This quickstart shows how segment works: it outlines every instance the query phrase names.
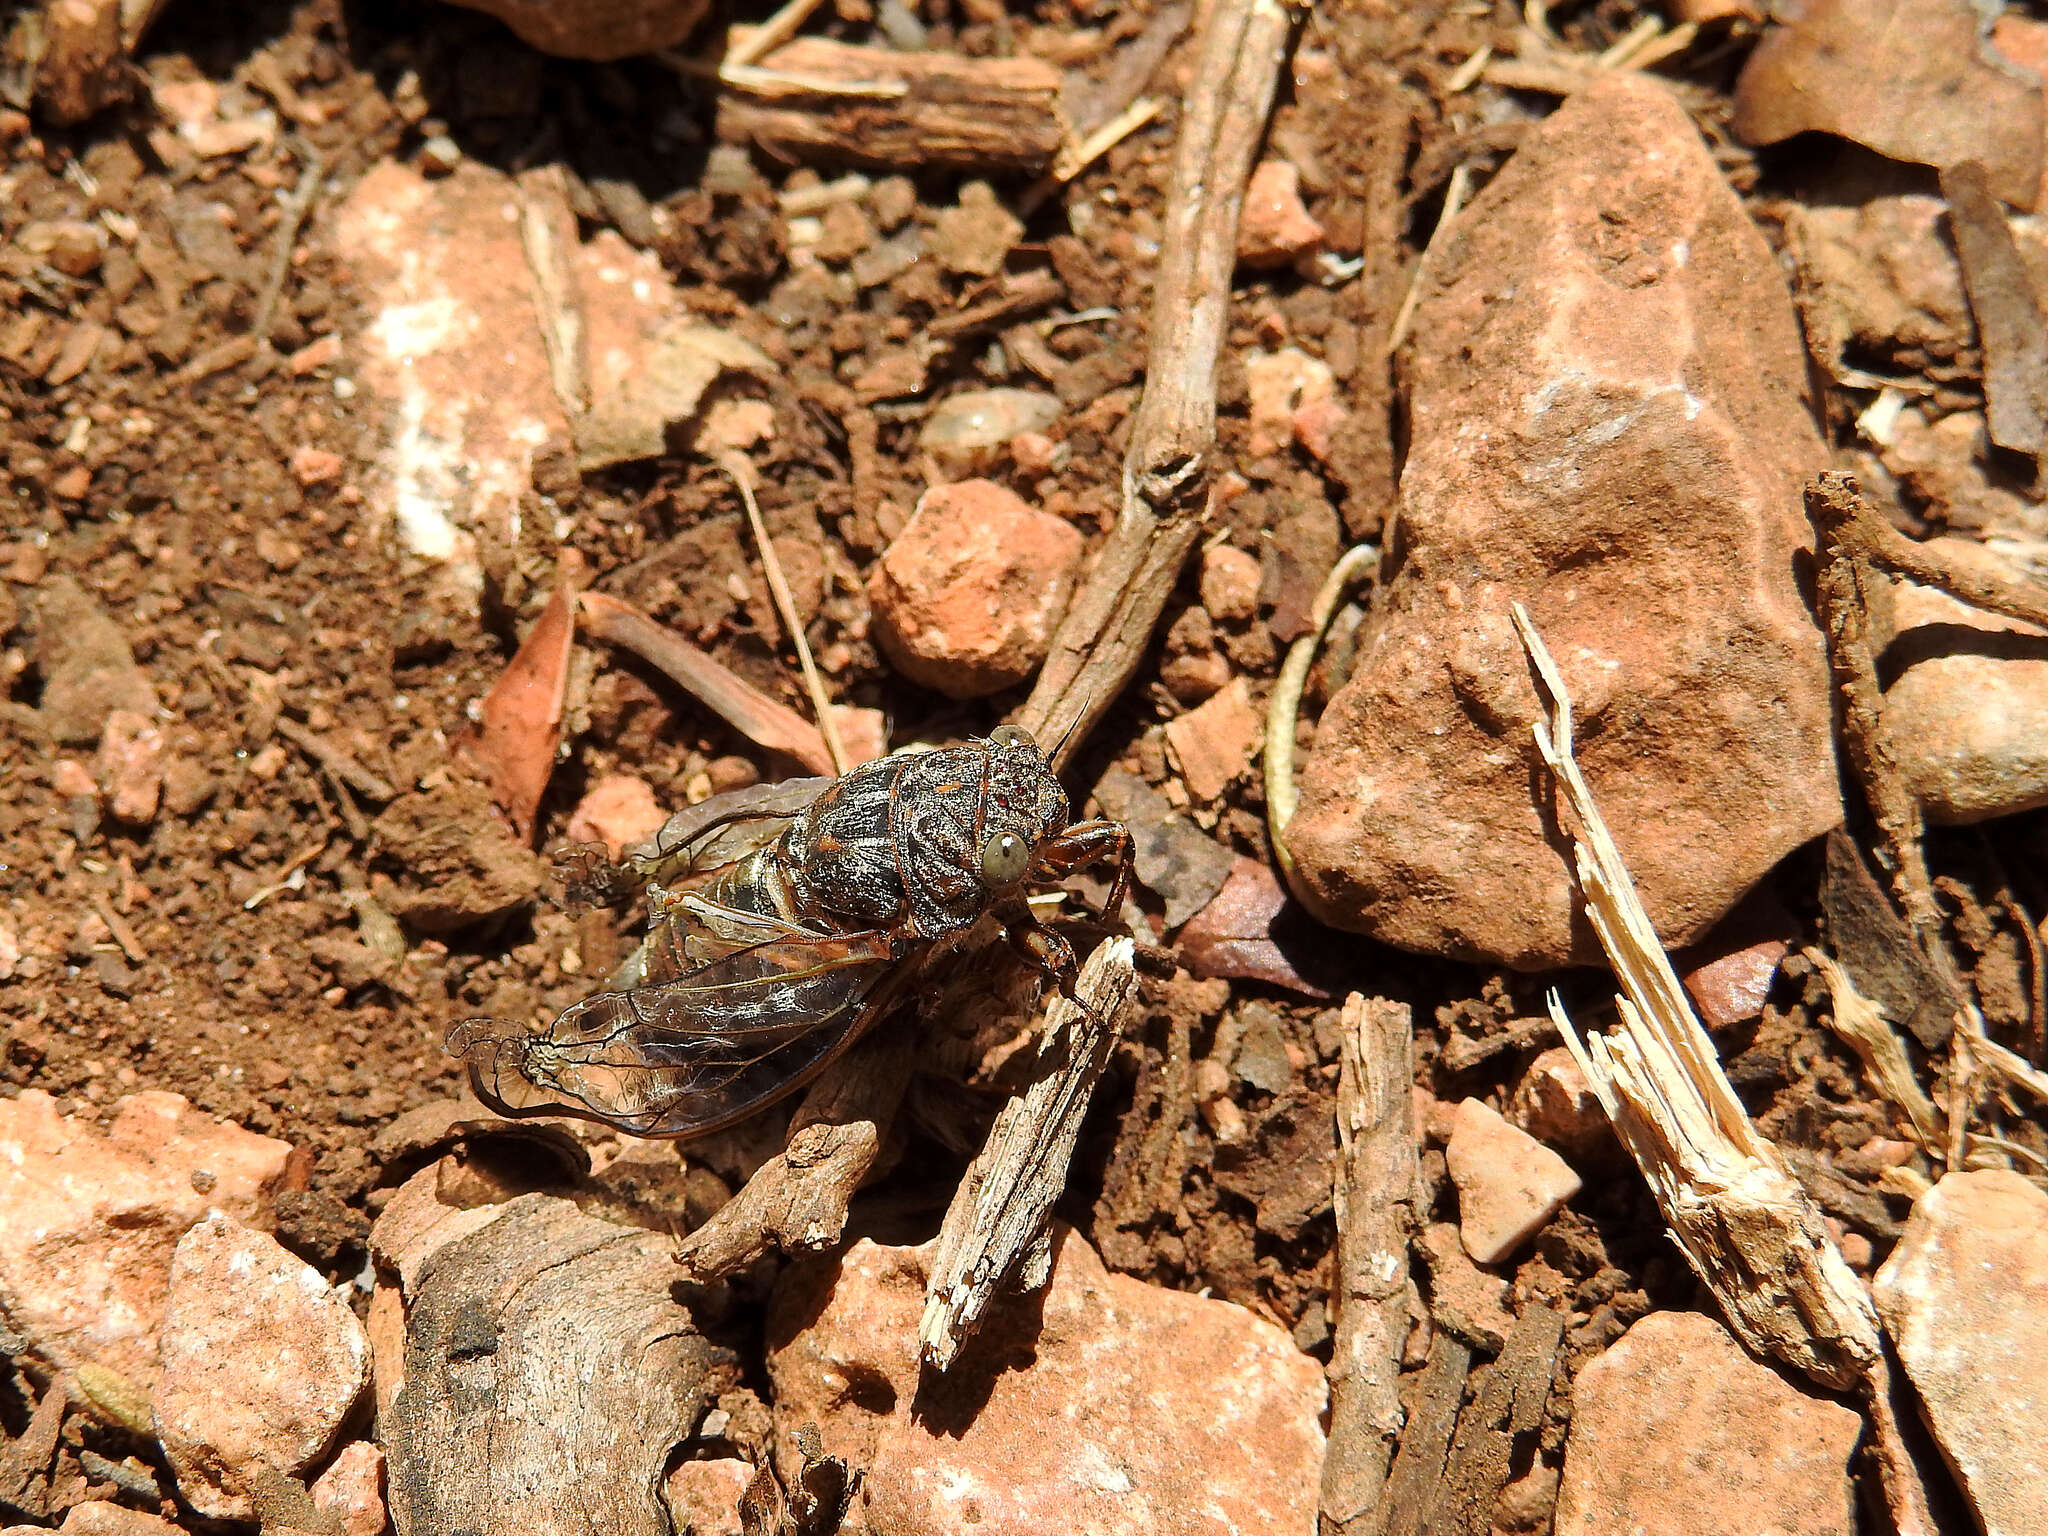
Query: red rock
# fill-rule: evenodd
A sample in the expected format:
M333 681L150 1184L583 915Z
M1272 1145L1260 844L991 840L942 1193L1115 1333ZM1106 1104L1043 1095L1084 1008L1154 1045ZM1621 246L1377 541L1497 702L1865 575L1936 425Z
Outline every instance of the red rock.
M745 453L774 438L776 430L773 406L769 401L757 399L732 399L715 402L707 409L697 441L699 449L708 455L723 452Z
M554 393L519 232L518 192L509 178L467 161L450 176L432 181L388 159L366 173L335 213L336 249L354 278L369 322L354 348L358 380L391 419L378 467L385 488L372 501L392 506L399 534L411 552L439 560L473 558L475 528L507 538L521 497L530 486L530 453L545 442L569 438L569 424Z
M405 1306L402 1289L396 1281L379 1276L375 1283L365 1322L365 1331L371 1347L373 1386L376 1414L380 1423L386 1422L393 1403L404 1384Z
M315 1507L339 1520L340 1529L334 1536L383 1536L389 1522L384 1495L386 1464L384 1452L374 1443L360 1440L345 1444L309 1489Z
M1884 695L1881 729L1904 784L1935 823L1971 824L2048 805L2048 658L2037 649L2002 652L1985 635L2042 636L2040 628L1972 607L1938 591L1902 581L1893 588L1893 614L1897 635L1888 654L1904 663ZM1975 540L1945 536L1930 542L1957 564L2014 574L2014 565Z
M1898 1244L1874 1280L1876 1303L1939 1446L1988 1536L2039 1536L2048 1531L2048 1257L2048 1196L2015 1171L1987 1170L1949 1173L1917 1200Z
M1863 1426L1856 1411L1804 1389L1748 1355L1716 1320L1696 1313L1658 1312L1640 1320L1575 1378L1569 1442L1556 1505L1555 1536L1748 1536L1765 1527L1778 1536L1851 1536L1858 1528L1848 1465Z
M36 589L35 602L38 663L44 679L39 711L42 722L57 741L67 745L99 742L109 716L117 709L153 719L159 704L147 673L135 662L126 634L77 581L67 576L51 576Z
M599 61L611 61L674 47L688 37L704 14L708 0L454 0L458 4L493 15L506 24L527 46L558 57Z
M1544 1050L1528 1066L1513 1093L1506 1117L1518 1128L1569 1157L1583 1160L1612 1142L1612 1130L1604 1108L1568 1048L1561 1046Z
M163 734L148 716L126 710L115 710L107 716L95 765L95 778L109 813L119 821L145 825L156 816L163 784L165 745Z
M342 1298L312 1269L266 1235L216 1215L196 1225L179 1241L172 1264L161 1333L162 1372L151 1397L155 1428L183 1496L200 1514L223 1519L250 1519L256 1511L250 1497L269 1477L298 1475L324 1458L369 1382L369 1348L361 1326Z
M70 1509L58 1529L66 1536L184 1536L182 1528L168 1520L106 1501L95 1501L76 1505ZM7 1527L0 1536L15 1536L19 1533L31 1533L35 1536L44 1536L46 1527Z
M666 1501L676 1529L697 1536L743 1536L743 1527L738 1514L739 1500L755 1475L755 1467L737 1458L680 1461L669 1474L665 1484Z
M1697 1007L1704 1022L1711 1027L1724 1027L1758 1017L1789 946L1780 939L1765 939L1735 949L1688 969L1682 977L1683 985Z
M1167 723L1164 729L1168 751L1193 797L1204 804L1219 799L1239 775L1247 771L1263 740L1264 717L1251 700L1246 680L1237 677L1201 705Z
M344 461L339 454L302 444L292 452L289 469L303 487L308 488L340 479L345 467Z
M291 353L287 360L288 370L296 377L302 377L338 363L343 356L340 336L329 334L320 337Z
M271 1224L273 1197L296 1177L291 1145L210 1119L176 1094L151 1091L120 1100L105 1131L60 1117L50 1095L30 1088L0 1107L0 1276L0 1316L29 1340L29 1358L49 1368L72 1371L89 1362L113 1371L147 1394L160 1370L156 1337L175 1245L212 1208L254 1225Z
M1802 397L1807 359L1777 264L1682 110L1660 86L1616 74L1577 93L1544 123L1440 242L1416 328L1411 450L1402 479L1404 541L1360 637L1357 667L1321 719L1289 836L1303 895L1325 920L1407 948L1533 970L1599 959L1556 842L1530 731L1538 706L1508 609L1525 602L1575 697L1578 758L1667 946L1699 938L1782 857L1840 820L1829 680L1820 636L1796 580L1810 542L1799 487L1828 460Z
M100 786L93 773L75 760L63 757L52 764L49 773L49 785L55 793L65 799L92 799L100 793Z
M1062 468L1070 456L1064 444L1039 431L1022 431L1010 439L1008 446L1012 460L1020 474L1030 478L1051 474Z
M582 307L590 405L573 426L556 394L520 230L524 195L513 179L466 158L452 173L434 179L395 161L382 161L358 182L335 215L336 248L362 297L367 324L350 345L359 380L386 421L376 500L391 507L402 541L415 553L461 566L473 560L477 533L512 542L521 497L531 489L533 453L551 442L574 441L585 467L663 452L668 428L695 415L707 387L729 368L764 368L767 362L753 346L712 326L688 321L659 260L608 231L563 253Z
M1307 1531L1314 1527L1325 1393L1320 1368L1277 1327L1234 1305L1155 1287L1106 1270L1076 1233L1059 1231L1050 1283L1040 1302L998 1310L948 1380L919 1391L916 1339L930 1252L858 1242L825 1271L791 1271L771 1310L769 1370L774 1384L779 1466L795 1465L791 1436L805 1421L819 1424L826 1449L867 1470L855 1524L901 1536L952 1536L973 1529L1019 1536L1069 1536L1076 1531L1184 1536ZM1003 1368L975 1370L976 1355Z
M1028 679L1042 661L1052 633L1070 597L1084 542L1079 532L1059 518L1031 508L1005 488L987 480L968 480L927 490L909 522L878 561L867 586L878 640L892 664L915 682L957 699L980 697Z
M1300 196L1298 168L1285 160L1268 160L1256 167L1247 185L1239 230L1238 259L1244 265L1255 267L1283 266L1305 255L1311 255L1322 246L1325 230L1309 213Z
M372 1258L383 1273L397 1276L406 1295L412 1292L427 1261L441 1248L482 1228L503 1213L501 1206L490 1204L468 1207L443 1200L440 1194L444 1173L453 1171L449 1158L421 1169L399 1187L372 1227L370 1242Z
M1582 1187L1580 1178L1562 1158L1477 1099L1467 1098L1459 1103L1446 1151L1447 1166L1458 1191L1459 1231L1465 1249L1478 1264L1499 1264L1530 1238Z
M1229 544L1217 544L1204 549L1200 585L1203 606L1215 620L1227 623L1245 622L1255 617L1261 582L1261 567L1256 557Z
M1295 439L1297 417L1333 400L1334 376L1327 363L1297 348L1287 347L1271 353L1255 352L1246 357L1247 395L1251 431L1246 450L1253 459L1280 451Z
M1802 0L1785 25L1768 31L1752 52L1737 82L1732 126L1739 137L1754 145L1774 144L1807 130L1834 134L1898 160L1945 168L1971 159L1983 164L1999 197L2021 209L2034 209L2042 174L2044 115L2040 80L1979 45L1983 27L1978 8L1967 0Z
M632 774L609 774L592 784L571 814L566 831L571 841L603 843L610 858L616 861L624 849L653 835L667 819L647 782Z

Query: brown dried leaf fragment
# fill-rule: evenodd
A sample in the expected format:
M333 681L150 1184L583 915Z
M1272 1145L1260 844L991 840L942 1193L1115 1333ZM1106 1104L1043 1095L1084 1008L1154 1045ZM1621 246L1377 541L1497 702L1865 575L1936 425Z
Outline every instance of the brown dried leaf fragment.
M1302 974L1289 951L1307 958L1307 947L1297 944L1284 948L1278 938L1286 933L1291 900L1269 867L1243 856L1236 858L1221 889L1180 931L1175 946L1184 965L1197 977L1254 980L1278 986L1311 998L1328 999L1334 994ZM1293 914L1307 917L1295 906Z
M566 584L560 586L483 702L479 729L464 747L484 775L497 802L520 839L529 838L552 771L559 740L575 627L573 590Z

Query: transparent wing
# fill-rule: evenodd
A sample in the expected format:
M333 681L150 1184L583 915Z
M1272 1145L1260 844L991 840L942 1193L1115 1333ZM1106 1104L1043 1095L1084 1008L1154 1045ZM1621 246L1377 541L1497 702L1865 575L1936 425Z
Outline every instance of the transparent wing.
M644 877L673 885L686 875L733 863L777 838L790 821L836 781L827 777L810 777L754 786L716 796L674 814L653 838L626 852L626 862Z
M451 1030L446 1047L468 1063L473 1088L486 1103L508 1116L571 1113L647 1138L704 1135L759 1109L809 1080L892 1000L904 975L897 944L883 931L824 936L781 925L778 933L697 967L675 980L627 991L600 993L573 1006L537 1035L493 1020L470 1020Z

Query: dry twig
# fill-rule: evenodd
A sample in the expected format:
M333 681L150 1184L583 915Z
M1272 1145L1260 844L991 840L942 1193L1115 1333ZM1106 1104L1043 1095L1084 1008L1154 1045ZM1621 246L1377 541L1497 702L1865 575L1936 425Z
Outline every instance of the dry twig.
M932 1259L920 1332L920 1353L924 1363L944 1372L998 1294L1038 1289L1049 1277L1046 1239L1052 1206L1064 1189L1070 1162L1093 1090L1114 1049L1122 1019L1137 991L1131 939L1117 939L1099 945L1078 974L1075 1000L1055 996L1047 1008L1031 1087L1005 1105L949 1205Z
M753 688L713 659L632 605L607 594L588 592L581 595L582 621L587 634L637 653L757 744L793 757L813 774L835 774L834 759L820 731L790 709Z
M1380 1519L1404 1414L1398 1389L1402 1351L1409 1325L1410 1278L1408 1248L1420 1186L1413 1109L1412 1018L1408 1005L1353 994L1345 1000L1341 1020L1337 1122L1340 1150L1334 1187L1334 1208L1338 1231L1337 1273L1331 1296L1334 1336L1329 1374L1331 1395L1330 1424L1319 1498L1322 1536L1365 1536Z
M1141 659L1179 572L1200 536L1209 496L1210 460L1215 438L1215 372L1229 307L1244 189L1267 122L1292 21L1282 0L1217 0L1208 17L1179 131L1150 325L1145 390L1133 422L1124 464L1122 506L1117 525L1063 619L1034 689L1017 718L1042 741L1065 741L1060 762L1069 757L1122 690Z
M708 66L672 57L670 62L687 73L713 72L724 87L718 107L718 135L727 141L752 142L776 157L797 161L826 160L880 170L910 170L923 167L1040 172L1049 166L1068 136L1058 110L1061 72L1036 57L984 58L938 52L904 53L807 36L790 41L751 65ZM734 28L733 47L747 48L748 29Z
M688 1280L705 1284L742 1268L772 1250L813 1251L835 1245L843 1231L849 1203L878 1154L911 1072L912 1054L902 1031L884 1026L857 1043L810 1090L793 1119L785 1147L756 1171L735 1197L679 1243L674 1258Z
M1869 596L1874 552L1884 544L1875 527L1882 521L1861 497L1850 477L1832 473L1819 476L1806 489L1806 505L1822 543L1815 590L1831 665L1842 701L1841 732L1844 752L1872 814L1895 897L1914 936L1952 994L1962 998L1958 971L1944 941L1941 916L1921 842L1925 823L1919 806L1907 789L1881 728L1882 690L1874 662L1880 642L1871 633ZM1884 524L1882 531L1903 544L1904 540Z
M1841 1256L1820 1212L1775 1147L1749 1120L1651 925L1627 869L1573 757L1571 704L1563 679L1520 604L1513 615L1535 671L1546 718L1533 726L1536 744L1582 828L1574 838L1577 878L1593 925L1623 990L1616 1002L1620 1031L1581 1038L1552 991L1548 1009L1627 1149L1646 1177L1673 1238L1746 1347L1797 1368L1828 1389L1861 1391L1872 1415L1886 1499L1901 1536L1931 1536L1935 1528L1890 1408L1887 1364L1871 1297Z

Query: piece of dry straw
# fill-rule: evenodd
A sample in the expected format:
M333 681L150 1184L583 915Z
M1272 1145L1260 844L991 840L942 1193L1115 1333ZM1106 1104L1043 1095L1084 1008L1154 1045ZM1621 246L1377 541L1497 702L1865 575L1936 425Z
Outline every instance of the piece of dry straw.
M1714 1045L1694 1014L1573 756L1571 703L1561 675L1521 604L1513 616L1536 673L1546 720L1534 724L1535 741L1583 829L1574 839L1577 877L1591 920L1623 990L1615 1003L1621 1026L1614 1034L1580 1037L1553 990L1548 1010L1627 1149L1644 1174L1673 1238L1746 1347L1794 1367L1825 1387L1860 1392L1870 1410L1887 1502L1901 1536L1933 1529L1924 1495L1903 1448L1888 1394L1889 1371L1871 1297L1843 1258L1819 1210L1771 1143L1752 1124L1724 1074Z

